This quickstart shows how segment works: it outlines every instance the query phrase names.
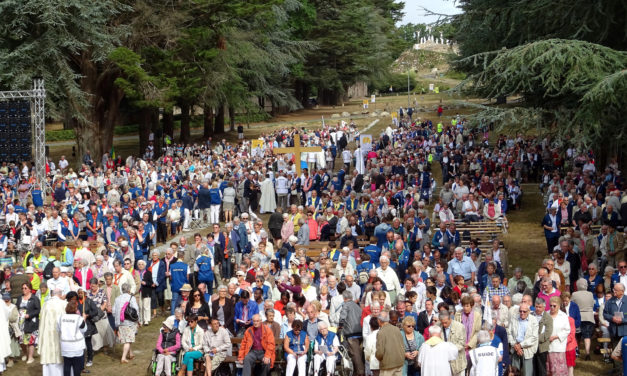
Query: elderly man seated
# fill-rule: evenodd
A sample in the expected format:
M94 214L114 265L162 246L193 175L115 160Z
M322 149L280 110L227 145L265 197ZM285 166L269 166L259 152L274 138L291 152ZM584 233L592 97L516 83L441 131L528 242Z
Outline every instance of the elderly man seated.
M335 333L329 331L327 322L322 321L318 323L318 334L315 340L314 347L314 375L318 376L321 364L326 360L326 374L331 376L334 372L336 360L336 356L339 346L339 341Z

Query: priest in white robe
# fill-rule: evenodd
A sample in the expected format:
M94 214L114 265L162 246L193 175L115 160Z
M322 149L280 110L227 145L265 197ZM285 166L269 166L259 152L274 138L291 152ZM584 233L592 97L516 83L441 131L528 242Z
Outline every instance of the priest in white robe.
M260 206L260 213L262 214L266 212L273 213L276 208L276 201L274 184L271 179L269 174L261 184L260 191L261 189L261 196L259 204Z
M61 315L65 313L66 301L61 299L62 291L57 288L51 292L52 297L45 303L42 309L40 318L38 351L40 355L40 360L43 370L43 376L63 376L63 359L61 355L60 338L58 331L58 321Z
M11 355L11 338L9 334L8 321L9 321L5 309L0 308L0 326L0 373L2 373L6 370L6 366L5 359Z
M449 362L456 359L458 354L458 350L456 346L449 342L445 342L441 337L442 328L436 325L429 327L430 339L423 343L419 350L418 361L421 368L421 376L451 376L452 374Z
M365 164L364 157L361 146L360 146L355 150L354 154L356 163L356 169L359 173L360 174L364 174L365 172Z

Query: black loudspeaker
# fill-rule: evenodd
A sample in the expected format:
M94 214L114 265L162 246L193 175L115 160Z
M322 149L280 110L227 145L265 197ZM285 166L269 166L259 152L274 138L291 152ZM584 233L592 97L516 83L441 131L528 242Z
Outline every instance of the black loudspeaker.
M0 102L0 162L5 162L18 163L24 161L32 161L32 155L31 113L30 100L17 100L15 101L8 101Z

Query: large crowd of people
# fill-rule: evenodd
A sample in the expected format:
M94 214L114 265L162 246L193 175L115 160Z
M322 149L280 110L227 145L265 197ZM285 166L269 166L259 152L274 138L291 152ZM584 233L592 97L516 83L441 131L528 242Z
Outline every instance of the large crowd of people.
M577 359L590 362L594 338L607 338L599 349L608 363L615 345L614 360L627 332L625 232L627 204L617 163L598 169L593 155L566 148L548 139L500 136L490 144L490 125L472 128L458 115L449 122L412 120L410 115L382 132L372 145L359 144L361 133L352 122L314 129L281 129L261 135L256 142L241 139L236 143L208 141L192 145L167 145L158 159L151 145L143 158L110 158L106 153L98 163L87 153L75 171L64 157L56 164L49 160L45 185L35 181L28 166L0 166L4 229L0 236L1 291L4 304L0 314L10 325L0 329L0 373L18 361L34 363L37 353L44 375L67 375L90 371L95 353L122 344L121 364L133 361L136 333L152 322L158 323L152 361L156 375L192 375L200 365L208 376L222 369L248 376L280 368L287 376L330 373L349 360L354 375L572 375ZM510 262L498 238L482 251L479 241L456 227L477 222L496 222L504 232L511 226L507 213L523 208L523 182L539 182L548 211L542 221L548 252L538 269L526 272ZM319 146L321 151L300 154L300 167L296 155L273 153L274 148L293 146L297 134L303 146ZM442 168L441 184L430 173L436 163Z

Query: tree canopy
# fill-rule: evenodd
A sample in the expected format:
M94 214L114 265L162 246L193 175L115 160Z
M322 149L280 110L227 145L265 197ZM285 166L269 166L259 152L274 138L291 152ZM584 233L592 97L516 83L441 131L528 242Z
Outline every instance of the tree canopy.
M620 137L627 127L624 123L626 102L627 34L627 3L619 0L608 0L596 2L555 0L460 0L460 7L464 12L446 20L456 25L455 39L459 44L461 56L454 62L456 68L470 74L458 88L468 94L490 99L518 98L514 103L503 106L480 105L481 110L474 117L495 121L498 126L516 131L525 131L531 128L540 135L550 135L576 146L596 149L600 151L614 150L627 146L627 137Z

